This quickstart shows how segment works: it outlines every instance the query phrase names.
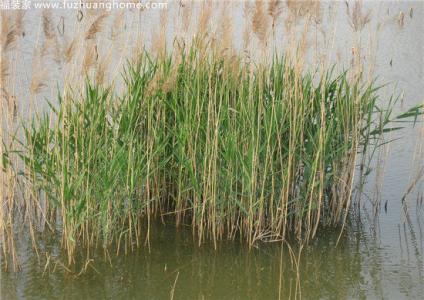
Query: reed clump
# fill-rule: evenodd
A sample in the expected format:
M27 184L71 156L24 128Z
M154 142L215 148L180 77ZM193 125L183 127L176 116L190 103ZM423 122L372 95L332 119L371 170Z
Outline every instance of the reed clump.
M31 201L46 224L61 236L71 264L77 247L114 246L116 251L132 249L148 241L151 219L173 214L177 226L190 223L200 245L206 238L215 241L225 238L246 240L250 245L265 239L285 239L290 233L303 240L312 239L320 226L343 224L348 213L358 155L385 130L392 119L390 109L383 110L377 106L376 87L372 84L364 85L359 78L351 81L346 73L335 76L330 70L318 78L312 73L300 73L288 58L275 56L270 63L255 66L236 55L229 58L214 51L193 46L167 55L151 56L146 52L134 62L128 64L123 73L125 88L122 94L87 80L84 92L76 92L69 86L56 102L50 104L51 110L36 117L24 126L23 151L18 152L25 166L21 173ZM417 107L398 117L403 119L413 117L422 112Z

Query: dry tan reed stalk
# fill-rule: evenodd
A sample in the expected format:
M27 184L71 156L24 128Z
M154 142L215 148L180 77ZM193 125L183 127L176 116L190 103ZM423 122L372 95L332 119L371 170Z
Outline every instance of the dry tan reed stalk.
M6 174L3 168L2 164L0 164L0 245L2 245L2 257L7 257L6 240L6 221L5 200L6 190ZM3 106L3 89L5 81L7 74L7 68L3 59L3 50L1 47L0 52L0 63L1 69L0 76L0 158L2 158L4 150L3 149L3 135L4 135L3 131L5 130L3 127L3 117L5 117ZM0 46L3 46L3 42L2 44Z
M402 202L405 202L406 198L414 189L420 181L424 176L424 166L422 166L416 173L410 182L407 188L404 193L403 197L402 198Z
M7 150L2 146L15 147L14 141L10 136L15 127L17 109L16 99L14 95L14 82L16 67L10 65L12 52L15 49L17 40L21 34L23 17L18 13L6 13L2 11L0 14L0 34L0 105L0 165L0 235L2 252L5 256L4 266L7 270L10 261L15 272L20 269L15 246L15 210L19 209L18 204L15 200L16 175L14 171L7 162L4 166L3 153ZM16 163L16 155L9 155L7 160L11 163ZM11 257L11 261L7 260Z
M400 11L397 17L397 22L399 26L399 28L403 29L402 28L404 27L405 21L405 13L404 15L403 11Z
M0 80L1 89L2 91L6 84L6 80L9 74L9 63L5 56L4 57L4 53L1 53L0 56L0 68L1 66L0 75Z
M243 12L244 19L243 36L243 50L246 52L250 44L251 34L251 24L250 20L251 16L251 8L249 0L244 3Z
M135 63L138 63L144 50L145 45L144 44L144 40L142 35L138 35L136 39L133 47L132 48L130 59Z
M373 191L374 195L372 199L374 211L374 215L377 215L379 210L382 198L381 197L381 192L383 188L384 178L385 173L386 175L387 160L389 156L390 152L390 145L383 145L378 151L377 159L377 165L375 177L374 187Z
M2 167L1 167L0 172L0 226L0 243L1 245L5 245L6 241L6 228L4 206L4 200L5 200L3 195L6 193L5 188L6 184L5 179L5 174ZM3 126L1 122L0 123L0 139L3 140ZM1 250L3 251L2 256L2 257L6 257L7 255L6 247L3 246ZM0 157L3 157L3 143L0 143ZM2 102L0 100L0 116L3 116Z
M418 136L415 143L415 147L412 160L413 165L411 168L411 172L408 186L404 193L403 198L402 196L402 201L405 201L406 197L415 189L420 185L420 181L423 185L424 183L422 180L424 177L424 120L424 116L419 119L422 123L419 130Z

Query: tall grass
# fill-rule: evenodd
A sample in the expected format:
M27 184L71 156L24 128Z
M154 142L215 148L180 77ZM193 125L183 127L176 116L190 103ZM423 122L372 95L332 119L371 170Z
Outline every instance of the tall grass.
M124 72L125 92L119 96L112 88L105 88L87 80L84 92L77 92L68 87L51 109L24 126L24 151L19 153L25 163L24 178L34 204L49 227L59 231L71 264L76 247L83 246L88 250L93 246L114 247L118 252L123 248L127 250L148 242L150 219L173 214L177 226L189 222L200 243L206 239L240 238L251 244L264 239L283 239L290 233L303 240L312 239L320 226L343 224L349 209L355 171L359 154L386 129L391 119L389 110L379 110L385 114L377 114L376 86L362 84L360 78L349 82L346 72L336 76L330 70L318 78L313 74L300 74L288 59L276 56L270 64L254 65L236 56L230 58L194 46L189 49L155 57L145 53L135 62L129 62ZM415 116L413 109L400 118Z
M84 247L89 258L93 247L99 246L127 251L149 242L151 219L172 216L177 226L190 224L200 244L205 240L240 239L252 245L259 240L283 240L290 234L305 242L315 236L321 226L343 225L348 215L358 164L360 174L367 174L368 159L380 143L383 132L399 129L393 123L415 118L422 113L422 106L417 106L396 117L391 114L395 99L380 107L376 86L360 76L365 70L361 62L359 33L353 56L351 72L337 75L324 62L317 73L304 73L309 27L322 19L319 2L257 1L244 4L243 56L233 44L233 25L230 16L231 4L200 3L197 24L192 15L195 4L180 3L182 23L161 11L158 30L152 32L151 50L138 55L145 44L140 31L145 19L138 14L137 31L126 30L130 17L122 12L113 21L109 42L104 37L111 16L103 11L79 14L76 30L69 36L71 30L55 28L55 17L48 11L42 12L40 41L33 54L33 73L29 87L29 116L34 118L23 123L15 137L16 118L26 118L15 113L17 104L27 106L23 98L16 103L14 82L17 59L11 60L12 50L24 35L21 13L13 18L2 14L0 116L7 116L0 123L0 231L2 252L12 256L17 269L14 228L22 223L28 228L35 243L37 231L49 230L61 237L70 263L74 262L76 247ZM40 95L56 77L46 66L58 65L61 75L58 84L65 87L44 113L37 114ZM359 32L369 25L370 17L358 4L346 11L354 32ZM173 52L169 53L167 22L177 21ZM123 71L124 91L116 74L126 57L133 58ZM284 21L284 35L291 41L287 46L280 45L280 21ZM286 56L275 56L269 61L272 50L283 46ZM300 20L304 31L300 35L296 30ZM212 26L217 12L220 26ZM259 54L250 48L259 45ZM85 87L80 79L87 75ZM288 8L286 16L282 5Z
M17 102L15 94L14 80L11 74L16 66L14 60L14 52L19 36L23 33L22 20L23 16L22 12L18 13L13 17L0 10L0 235L1 257L11 257L12 264L14 269L18 270L17 257L15 249L15 234L14 230L16 205L15 200L15 196L17 184L17 173L10 167L11 163L16 163L15 157L8 157L8 149L14 147L12 133L15 131L17 115ZM4 265L8 266L7 260Z

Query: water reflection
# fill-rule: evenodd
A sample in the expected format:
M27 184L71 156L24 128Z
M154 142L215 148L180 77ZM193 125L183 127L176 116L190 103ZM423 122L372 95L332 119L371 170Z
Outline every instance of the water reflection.
M390 243L399 243L399 248L388 245L381 237L382 232L379 220L370 225L366 219L351 218L337 247L338 230L325 230L299 254L299 247L293 247L291 255L288 247L274 243L264 244L249 250L242 242L220 242L216 251L208 243L199 248L190 230L177 230L171 226L155 225L149 254L147 246L131 254L116 256L110 253L110 262L102 252L96 254L94 264L88 265L86 274L77 275L84 264L79 262L71 272L66 272L58 262L60 258L59 245L53 241L40 250L40 259L36 256L29 243L20 244L21 257L25 257L22 272L15 274L2 272L1 288L2 299L32 298L47 299L63 298L68 299L169 299L173 293L175 299L271 299L304 298L308 299L383 298L417 298L424 290L422 254L422 234L417 224L407 223L401 224L393 235L399 240ZM48 251L48 256L43 257L43 251ZM421 220L422 215L414 216ZM299 263L298 271L295 263Z

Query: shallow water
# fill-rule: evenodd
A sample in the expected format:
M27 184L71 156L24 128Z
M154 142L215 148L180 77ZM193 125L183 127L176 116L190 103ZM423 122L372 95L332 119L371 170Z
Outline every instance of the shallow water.
M383 171L382 182L379 193L375 192L375 174L368 179L367 191L360 203L361 208L349 222L339 243L336 247L339 230L320 232L317 238L302 250L298 267L290 254L288 248L276 243L259 244L257 248L250 249L238 242L223 241L219 243L217 251L208 243L198 246L189 230L177 230L171 226L155 226L150 245L127 255L110 255L111 263L106 262L102 253L97 254L94 262L89 265L87 273L77 276L82 266L78 265L70 272L65 272L58 262L61 257L57 240L46 244L42 250L49 252L50 262L45 269L46 258L43 253L39 262L27 238L22 237L19 247L22 271L16 274L1 271L1 299L167 299L171 298L180 299L271 299L282 298L329 299L360 298L383 299L419 299L424 293L423 236L422 228L423 210L419 202L424 190L422 181L406 199L407 214L402 208L401 199L415 172L423 164L422 157L415 157L416 146L423 142L419 139L422 129L418 126L393 136L403 138L389 146L387 153L383 152L379 164ZM375 72L381 82L396 84L398 90L404 93L402 107L408 107L424 102L424 1L364 1L364 8L372 10L373 19L369 27L383 24L375 38L366 31L360 34L366 50L375 41ZM350 30L343 1L336 10L334 24L334 41L328 54L332 61L349 66L350 55L356 34ZM241 24L242 17L241 4L233 9L235 24ZM33 46L36 33L28 31L26 43ZM375 215L372 203L376 196L382 201ZM383 100L394 90L393 86L383 90L381 95ZM24 47L29 54L22 59L29 62L31 51ZM294 255L298 255L300 249L293 249ZM403 14L403 26L398 19ZM29 77L22 75L22 82Z
M111 256L112 267L100 252L88 268L88 272L78 276L81 264L72 269L72 273L65 272L59 263L60 257L57 245L51 244L45 248L51 255L49 264L45 267L45 260L40 264L29 246L19 254L26 258L22 263L23 270L16 274L3 274L1 285L3 299L169 299L173 293L175 299L269 299L301 297L307 299L383 298L398 299L407 298L418 299L423 292L422 239L420 233L415 233L406 224L393 233L390 244L386 244L365 220L349 224L349 230L335 246L339 231L321 232L317 238L301 252L298 262L289 253L289 249L278 244L261 244L250 250L237 241L219 243L216 251L211 243L198 247L189 230L176 230L170 226L154 226L150 250L146 247L127 255ZM293 248L294 256L299 255L299 249ZM295 264L299 262L299 273Z

